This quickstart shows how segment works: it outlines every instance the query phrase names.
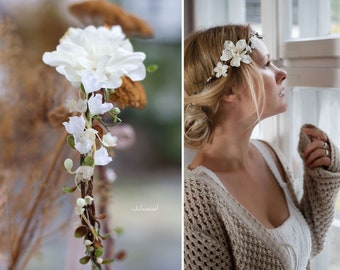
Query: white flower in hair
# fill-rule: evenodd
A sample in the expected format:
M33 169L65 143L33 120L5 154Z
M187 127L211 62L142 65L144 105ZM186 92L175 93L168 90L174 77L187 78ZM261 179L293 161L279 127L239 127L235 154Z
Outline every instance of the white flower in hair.
M246 53L250 52L250 48L245 40L246 39L240 39L236 44L236 45L231 41L229 40L225 41L224 45L224 49L220 58L223 61L227 61L231 60L230 65L235 67L239 67L241 62L248 64L252 61L251 60L250 56Z
M221 55L220 60L217 64L213 70L215 74L214 76L207 79L208 83L213 77L218 78L222 77L227 77L227 72L230 67L240 67L241 63L250 64L252 60L249 54L255 49L259 46L258 40L263 38L257 33L252 33L250 37L248 43L244 38L236 42L236 46L231 40L226 40L224 44L224 48Z
M216 78L218 78L222 76L225 77L227 76L228 65L224 65L220 62L218 62L216 68L215 66L214 71L216 74Z
M257 49L259 45L258 44L258 37L254 35L249 39L249 41L251 49L252 50Z

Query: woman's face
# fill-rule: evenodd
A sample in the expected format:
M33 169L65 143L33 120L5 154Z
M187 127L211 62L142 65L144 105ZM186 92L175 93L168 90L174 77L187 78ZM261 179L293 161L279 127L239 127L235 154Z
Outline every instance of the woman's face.
M253 52L252 58L258 66L263 79L264 85L265 90L266 100L264 111L262 117L264 118L284 112L287 108L287 103L284 97L284 91L283 82L286 78L287 74L286 72L276 67L271 61L270 55L266 46L262 40L258 40L258 46Z

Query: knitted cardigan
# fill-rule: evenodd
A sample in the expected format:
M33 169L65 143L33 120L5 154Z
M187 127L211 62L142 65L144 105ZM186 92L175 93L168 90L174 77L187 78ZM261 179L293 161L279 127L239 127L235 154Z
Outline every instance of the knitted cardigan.
M185 170L184 190L184 269L221 270L234 269L269 270L282 269L290 270L287 256L275 239L229 194L199 167L191 171ZM272 146L285 171L284 178L296 205L303 215L310 228L312 240L312 257L322 250L328 230L334 217L335 201L340 185L340 164L338 148L330 141L331 164L328 169L318 168L311 170L304 167L304 194L299 202L292 186L292 176L287 163L279 150ZM305 134L301 132L298 150L301 156L310 140Z

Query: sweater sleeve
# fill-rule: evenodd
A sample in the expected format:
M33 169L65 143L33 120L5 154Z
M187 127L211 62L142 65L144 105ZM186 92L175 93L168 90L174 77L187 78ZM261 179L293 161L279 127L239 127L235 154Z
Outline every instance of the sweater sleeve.
M331 164L328 169L318 167L320 168L310 169L304 166L304 192L300 204L301 211L302 211L311 230L313 247L312 256L314 256L322 250L326 239L327 233L332 223L335 212L335 204L340 185L340 167L339 150L333 142L329 140L331 156ZM300 139L298 149L300 156L302 156L306 147L310 142L309 137L303 133L301 128Z
M200 181L193 179L185 179L184 184L184 269L221 270L235 269L233 266L231 253L229 251L228 242L226 238L226 234L223 230L223 225L214 209L214 204L211 197L212 196L208 186Z

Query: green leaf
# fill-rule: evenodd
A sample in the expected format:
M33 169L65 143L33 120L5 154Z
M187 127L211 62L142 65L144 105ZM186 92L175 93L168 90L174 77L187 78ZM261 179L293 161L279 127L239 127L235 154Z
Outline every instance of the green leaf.
M104 265L112 263L114 260L115 259L107 259L109 260L105 260L101 263Z
M121 122L122 124L122 120L116 116L111 114L112 119L113 121L113 125L111 126L115 126L120 124Z
M92 253L94 251L94 247L92 246L87 246L86 249L86 253Z
M83 83L81 83L81 90L84 92L82 93L86 93Z
M104 93L104 98L106 102L109 98L110 92L109 94L109 89L105 88Z
M154 72L158 70L158 66L156 65L151 65L147 67L147 71L150 73Z
M110 235L110 233L107 233L105 234L100 237L104 240L106 240Z
M79 227L75 230L74 235L77 238L81 238L87 234L88 232L88 228L85 226L81 226Z
M101 270L101 269L96 262L92 259L92 270Z
M85 256L83 257L78 261L82 264L87 264L89 261L91 257L89 256Z
M102 116L98 115L96 115L92 118L98 120L100 120L98 121L102 120Z
M97 248L96 250L95 248L94 255L97 257L101 257L103 253L103 248Z
M73 135L68 135L67 138L67 144L73 149L75 149L75 144Z
M63 192L68 193L72 193L77 189L76 185L75 187L63 187L62 190Z
M94 164L94 158L92 156L88 155L89 156L86 156L84 160L84 164L83 165L87 166L91 166L91 168Z

